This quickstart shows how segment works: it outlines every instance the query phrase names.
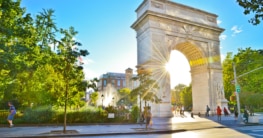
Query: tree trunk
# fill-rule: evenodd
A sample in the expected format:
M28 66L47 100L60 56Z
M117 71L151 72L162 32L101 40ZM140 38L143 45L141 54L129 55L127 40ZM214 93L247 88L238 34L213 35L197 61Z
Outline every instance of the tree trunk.
M66 87L65 96L66 100L65 98L64 112L64 120L63 133L66 133L66 129L67 115L67 109L68 95L68 79L66 82Z

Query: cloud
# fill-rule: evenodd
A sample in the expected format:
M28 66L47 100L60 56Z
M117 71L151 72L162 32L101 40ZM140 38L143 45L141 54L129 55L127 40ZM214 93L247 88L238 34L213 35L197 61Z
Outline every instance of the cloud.
M227 38L227 37L228 36L223 34L219 36L219 39L224 40Z
M236 25L232 27L231 30L232 32L233 30L232 36L236 36L234 35L241 33L243 30L239 27Z

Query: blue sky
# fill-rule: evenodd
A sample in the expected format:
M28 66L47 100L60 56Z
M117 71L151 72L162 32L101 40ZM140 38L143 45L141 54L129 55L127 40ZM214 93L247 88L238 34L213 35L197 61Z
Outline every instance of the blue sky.
M137 51L136 32L130 27L136 20L136 15L135 10L143 0L64 0L22 0L22 7L26 7L28 13L30 13L34 16L43 9L55 9L55 21L60 28L68 28L72 25L79 33L76 37L77 40L83 44L82 48L87 50L91 53L87 57L83 58L85 63L84 68L85 68L86 78L98 77L104 73L109 72L123 72L129 67L136 70L135 66L137 65ZM243 9L233 0L172 0L172 1L209 12L218 15L219 27L226 29L222 34L220 39L221 55L224 56L228 52L236 53L238 48L252 47L254 49L263 49L263 42L262 35L263 25L254 26L248 22L251 16L243 14ZM175 69L178 74L187 74L182 78L188 78L184 83L189 83L189 71L182 68L180 70L176 70L183 64L189 66L183 56L176 58L180 60L180 63L177 59L173 64ZM179 80L173 83L178 83L183 80Z

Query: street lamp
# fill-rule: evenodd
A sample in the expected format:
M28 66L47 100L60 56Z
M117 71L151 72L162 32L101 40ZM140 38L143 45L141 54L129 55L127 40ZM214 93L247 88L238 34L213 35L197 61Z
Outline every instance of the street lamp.
M104 95L103 94L101 95L102 101L102 109L103 107L103 103Z

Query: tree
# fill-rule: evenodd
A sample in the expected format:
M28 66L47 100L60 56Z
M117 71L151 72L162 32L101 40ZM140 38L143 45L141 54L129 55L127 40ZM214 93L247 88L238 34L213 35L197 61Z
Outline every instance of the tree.
M135 80L139 80L140 83L139 86L131 91L131 95L133 98L137 98L137 96L139 96L140 104L140 113L141 111L141 100L144 100L145 102L145 106L146 108L146 103L150 101L151 102L155 103L159 103L161 100L156 94L159 87L156 81L152 79L151 78L151 71L144 69L140 69L138 71L138 75L132 79Z
M181 103L180 94L187 86L183 84L178 84L178 86L177 84L171 92L171 100L173 105L180 105Z
M11 0L5 0L0 2L0 54L0 93L0 98L6 100L15 99L25 105L29 105L32 103L39 105L53 105L64 106L64 133L66 129L66 123L67 105L81 106L84 105L81 99L85 93L86 87L95 89L94 81L84 81L84 76L82 64L78 64L78 60L81 56L85 56L90 53L86 50L81 50L77 48L82 45L74 40L74 38L77 33L73 27L66 29L57 29L53 18L54 10L45 10L38 15L34 20L30 14L25 14L26 9L20 7L20 0L15 1ZM59 41L56 37L57 33L63 37Z
M184 104L184 107L188 108L188 109L192 107L192 85L189 86L184 88L180 93L180 100L182 104L183 106Z
M95 106L97 105L97 101L99 97L98 92L94 92L90 94L90 103Z
M76 64L77 61L80 56L85 56L89 54L90 53L86 50L79 50L77 46L81 46L81 43L75 41L73 37L77 34L77 30L76 32L72 26L68 29L70 30L60 29L60 33L65 36L61 40L57 40L58 44L57 49L58 47L57 52L59 56L60 65L58 65L58 70L62 73L63 79L65 85L64 89L62 88L63 92L61 96L62 96L62 102L64 106L64 124L63 131L65 134L66 130L67 110L67 104L71 102L72 102L73 96L74 97L79 94L80 91L84 91L82 90L77 87L80 79L84 79L84 75L82 71L82 67Z
M25 14L25 9L20 7L20 1L7 0L3 1L0 1L1 14L0 17L0 76L0 90L4 93L0 93L0 97L1 97L5 100L15 99L16 95L11 92L16 90L19 86L15 85L15 82L17 85L17 75L20 73L26 74L24 73L29 70L30 66L32 63L29 53L34 53L34 49L33 45L36 41L33 39L35 35L34 34L33 20L29 14Z
M227 53L227 55L225 59L222 64L223 68L223 79L224 89L226 100L227 98L230 102L230 99L229 99L231 95L232 95L235 90L234 78L233 65L232 66L233 62L233 57L232 53Z
M238 53L234 56L230 53L229 52L227 56L223 63L223 68L224 88L226 96L231 98L230 101L235 102L233 92L235 92L235 84L233 84L234 76L233 67L232 63L233 64L234 62L236 67L237 81L241 88L240 97L240 103L248 105L257 106L258 108L258 104L255 104L253 100L250 99L255 99L255 101L259 101L259 99L255 98L256 94L258 96L262 94L263 94L263 86L261 82L263 81L263 74L261 70L260 72L260 68L262 71L263 65L263 57L262 50L254 50L250 48L245 48L247 49L238 49Z
M131 95L131 90L128 88L123 88L118 90L118 94L116 98L115 96L116 99L118 96L117 103L119 104L123 102L124 102L125 105L131 105L136 103L137 99L138 98L133 98Z
M260 24L260 23L263 18L263 4L262 0L237 0L238 4L242 7L244 8L244 14L246 15L251 13L255 14L252 16L255 16L248 21L254 25L256 25Z
M247 73L253 70L258 68L263 67L263 55L262 53L261 55L259 50L254 50L250 48L245 48L247 49L238 49L238 53L234 56L233 62L234 61L236 65L236 72L237 76L239 76ZM238 78L238 82L242 88L242 91L248 91L256 93L262 93L263 95L263 84L261 83L263 80L263 75L262 71L258 70Z

